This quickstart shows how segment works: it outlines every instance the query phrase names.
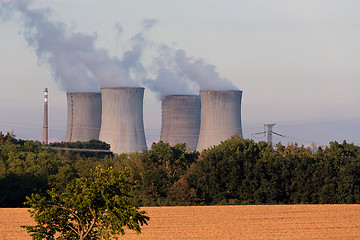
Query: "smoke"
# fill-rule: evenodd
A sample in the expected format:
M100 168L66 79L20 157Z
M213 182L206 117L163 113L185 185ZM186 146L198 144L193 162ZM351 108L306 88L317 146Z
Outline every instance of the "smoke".
M165 45L160 45L156 50L158 55L155 59L154 57L152 65L150 68L154 72L152 77L150 77L144 80L144 84L157 94L159 99L166 95L187 94L195 94L199 89L197 86L179 74L179 69L175 60L175 51L171 48Z
M97 89L99 85L94 77L89 74L88 70L77 57L78 52L86 52L93 49L96 35L74 34L68 34L65 24L58 22L50 22L49 19L51 13L49 9L28 9L31 1L25 0L18 0L3 3L1 7L3 9L2 16L9 16L13 17L12 13L21 12L21 18L24 28L23 35L28 44L35 49L39 62L47 62L50 66L54 78L60 85L63 90L68 91L92 91Z
M166 45L150 42L147 35L148 31L157 23L157 19L143 19L142 29L129 40L130 49L124 52L121 57L111 56L107 50L102 48L96 48L97 34L76 33L69 30L64 23L52 20L52 12L49 8L35 9L29 8L33 0L0 0L0 16L4 21L14 19L16 14L20 12L20 18L24 28L23 34L26 41L36 52L39 62L49 64L54 79L58 82L61 89L67 92L99 91L99 87L124 86L134 87L142 83L157 93L158 97L173 94L197 94L199 90L208 90L221 89L226 90L237 89L229 80L220 77L214 66L206 63L202 59L188 56L184 50L177 50ZM155 49L156 57L151 56L152 62L148 68L144 67L143 60L145 48ZM119 35L123 32L123 27L117 22L114 27Z
M114 28L118 33L122 33L123 32L123 28L121 24L119 23L115 23Z
M235 90L238 88L227 79L220 77L215 66L204 62L201 58L188 57L184 50L177 50L164 44L158 46L157 49L158 56L153 61L153 66L151 67L155 72L155 77L149 78L144 81L145 85L158 94L158 98L168 95L181 94L198 94L198 90L214 90L218 89L225 90Z
M219 89L224 90L237 90L236 86L232 84L232 82L225 78L221 78L216 70L215 66L210 64L206 64L202 59L198 58L188 57L184 50L176 50L176 56L175 60L179 69L179 74L185 78L189 79L189 81L196 82L201 90L215 90Z
M59 84L61 89L67 92L99 91L99 86L138 86L136 73L132 76L132 72L144 73L144 68L140 62L140 58L145 44L144 33L140 32L133 37L130 41L131 49L124 53L122 59L115 57L111 57L107 50L94 47L97 39L96 34L74 33L67 29L66 24L59 22L51 21L51 10L47 8L43 9L30 9L31 0L22 0L6 1L2 0L0 13L3 20L8 20L14 18L13 13L18 12L21 14L21 18L24 28L23 35L28 44L35 49L38 58L40 63L47 62L50 66L54 78ZM154 20L144 20L143 32L147 30L154 24ZM118 30L122 29L120 25L115 25Z

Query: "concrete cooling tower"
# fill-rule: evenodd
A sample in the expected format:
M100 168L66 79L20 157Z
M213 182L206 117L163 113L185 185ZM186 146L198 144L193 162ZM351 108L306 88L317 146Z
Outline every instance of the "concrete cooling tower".
M75 92L71 93L67 93L67 104L68 110L67 123L67 127L65 141L68 142L84 141L88 141L93 139L98 140L99 136L100 129L101 123L101 116L102 110L101 97L100 93L90 92Z
M241 113L241 103L242 91L238 90L205 90L200 92L201 102L201 121L199 137L197 148L197 151L201 151L214 145L218 145L222 141L226 140L236 133L242 138Z
M169 95L162 98L162 115L161 140L168 143L172 146L178 143L186 143L187 147L187 150L196 150L199 135L200 125L200 96L196 95Z
M144 131L143 116L143 104L144 88L134 87L106 87L101 88L102 104L102 119L99 139L111 145L111 151L118 154L139 151L147 149Z

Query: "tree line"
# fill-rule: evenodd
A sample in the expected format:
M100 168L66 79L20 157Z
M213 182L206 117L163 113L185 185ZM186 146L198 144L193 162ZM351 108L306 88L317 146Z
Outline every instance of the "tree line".
M22 207L26 197L34 193L45 194L47 190L53 188L60 192L64 191L67 183L75 179L90 176L90 170L99 166L117 171L130 171L129 176L135 184L130 193L134 202L138 206L241 204L311 204L360 203L360 147L348 142L331 142L327 147L314 149L292 144L285 146L280 143L274 148L265 142L257 142L235 136L202 152L187 152L185 144L170 145L161 141L153 144L150 150L134 153L116 155L103 153L85 153L44 148L40 142L16 139L13 135L0 133L0 207ZM66 147L95 149L97 145L102 149L108 149L108 144L91 141L86 143L76 143L72 146L67 143ZM64 143L55 143L55 147L65 147Z

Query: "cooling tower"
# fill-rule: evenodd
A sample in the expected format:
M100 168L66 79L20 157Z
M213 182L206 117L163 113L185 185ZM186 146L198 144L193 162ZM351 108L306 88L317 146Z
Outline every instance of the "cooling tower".
M88 141L93 139L97 140L99 139L99 135L101 123L101 111L102 113L101 97L100 93L92 92L75 92L71 93L67 93L67 102L68 110L67 123L67 127L65 141L69 142L84 141Z
M111 151L118 154L138 151L147 149L144 131L143 116L143 104L144 88L134 87L106 87L101 88L102 104L102 119L99 139L111 145Z
M190 150L196 150L199 135L200 125L200 96L196 95L169 95L162 98L162 115L161 140L168 143L172 146L178 143L186 143L187 149Z
M214 145L218 145L222 141L226 140L236 133L242 138L241 115L241 103L242 91L238 90L206 90L200 91L201 105L201 121L199 137L197 148L199 152Z

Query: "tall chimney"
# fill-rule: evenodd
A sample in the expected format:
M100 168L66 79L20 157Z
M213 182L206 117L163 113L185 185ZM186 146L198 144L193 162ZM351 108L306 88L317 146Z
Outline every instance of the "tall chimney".
M43 144L47 145L48 143L48 90L49 89L45 88L44 97L44 115L43 132Z

